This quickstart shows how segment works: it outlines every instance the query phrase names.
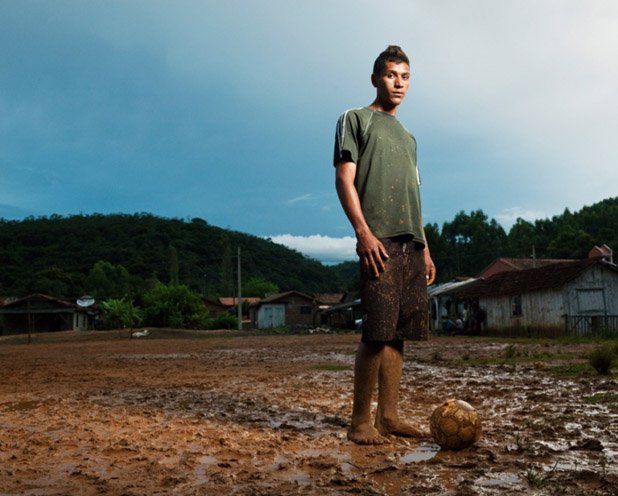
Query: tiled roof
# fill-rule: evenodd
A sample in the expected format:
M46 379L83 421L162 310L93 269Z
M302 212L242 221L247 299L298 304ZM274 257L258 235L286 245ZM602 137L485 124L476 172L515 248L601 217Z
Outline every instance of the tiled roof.
M512 258L502 257L495 260L488 266L479 273L478 277L482 277L487 273L493 275L498 267L502 267L501 271L516 271L537 268L552 264L559 263L577 261L570 259L543 259L521 258Z
M217 302L227 307L234 306L238 304L238 297L219 297ZM243 302L247 301L249 304L253 304L258 303L261 299L258 297L240 297Z
M44 301L45 302L51 303L57 306L69 308L76 308L76 304L65 300L63 300L46 295L42 294L33 294L22 298L16 299L9 301L2 305L3 308L10 308L19 307L24 304L28 302Z
M318 294L314 294L314 298L321 304L332 305L342 302L345 293L320 293Z
M454 289L447 294L455 296L468 298L519 294L549 289L559 288L575 278L584 271L596 264L618 273L616 266L605 263L597 259L583 259L585 260L567 261L554 263L533 269L510 271L498 273L486 279L479 279L463 287Z
M267 297L261 300L260 303L267 303L279 301L288 297L294 294L298 295L309 300L315 300L312 296L301 292L292 290L293 291L289 291L282 293L274 294Z

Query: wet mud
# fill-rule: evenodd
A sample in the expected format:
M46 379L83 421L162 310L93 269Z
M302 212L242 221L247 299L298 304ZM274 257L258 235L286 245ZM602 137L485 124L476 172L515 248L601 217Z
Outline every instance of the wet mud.
M434 338L427 342L407 344L401 403L401 416L428 430L428 416L445 398L456 397L474 405L482 418L483 438L474 446L458 452L442 451L431 440L391 439L391 444L374 447L357 446L345 438L351 409L352 371L358 335L261 336L199 338L185 332L179 340L173 332L153 331L146 339L128 340L125 333L87 334L59 333L55 342L24 344L0 338L0 495L60 495L79 494L150 495L417 494L456 495L519 494L544 495L618 495L618 375L600 376L593 372L561 373L559 368L580 363L592 344L511 344L471 338Z

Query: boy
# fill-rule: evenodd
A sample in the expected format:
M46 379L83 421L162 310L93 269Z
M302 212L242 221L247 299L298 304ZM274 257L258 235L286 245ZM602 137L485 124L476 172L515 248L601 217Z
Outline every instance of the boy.
M416 140L394 117L405 96L410 82L409 60L400 47L390 45L375 61L371 81L376 90L376 98L368 107L347 111L338 120L335 144L336 188L342 206L355 231L361 268L361 299L364 312L362 338L357 352L355 366L353 412L347 438L359 444L380 444L389 442L388 435L411 437L423 436L419 430L399 419L397 407L403 363L403 339L427 339L427 287L435 278L435 270L425 238L421 214L419 189L420 181L416 163ZM377 382L378 386L378 403L375 422L371 422L371 398Z

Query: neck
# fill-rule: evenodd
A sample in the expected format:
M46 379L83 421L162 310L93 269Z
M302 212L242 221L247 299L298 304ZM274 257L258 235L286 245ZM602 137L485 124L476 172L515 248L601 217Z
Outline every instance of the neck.
M397 111L398 107L397 105L384 105L383 103L376 99L372 104L367 107L373 110L383 112L393 116L395 116Z

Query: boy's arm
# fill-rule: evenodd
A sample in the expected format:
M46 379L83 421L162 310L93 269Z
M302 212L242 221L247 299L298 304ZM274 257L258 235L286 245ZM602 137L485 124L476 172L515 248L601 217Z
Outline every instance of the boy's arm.
M357 240L357 252L360 258L361 265L366 272L377 278L384 269L384 260L388 259L388 255L383 245L373 234L368 226L363 214L358 193L354 184L356 172L356 163L349 161L342 161L336 165L336 187L339 199L344 210L354 229Z

